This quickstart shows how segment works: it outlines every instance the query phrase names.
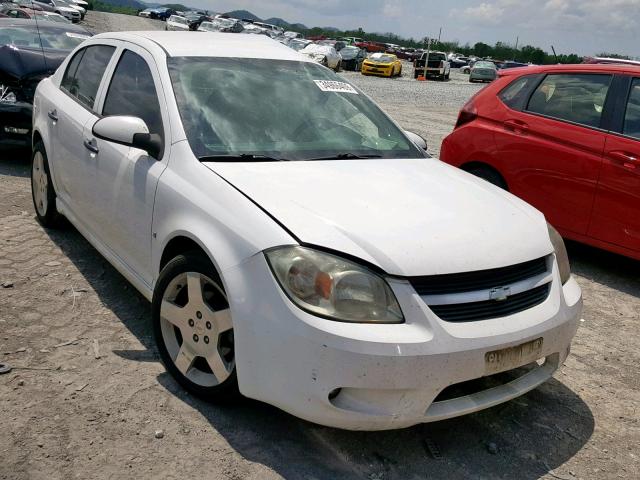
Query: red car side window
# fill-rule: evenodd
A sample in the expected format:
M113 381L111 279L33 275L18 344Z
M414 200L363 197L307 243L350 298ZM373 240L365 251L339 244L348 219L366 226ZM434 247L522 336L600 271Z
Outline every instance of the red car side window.
M599 128L605 101L612 78L611 74L589 74L568 73L564 74L549 74L536 89L531 97L527 106L527 111L558 119L591 127Z
M640 140L640 78L635 78L632 83L625 114L623 130L623 134Z

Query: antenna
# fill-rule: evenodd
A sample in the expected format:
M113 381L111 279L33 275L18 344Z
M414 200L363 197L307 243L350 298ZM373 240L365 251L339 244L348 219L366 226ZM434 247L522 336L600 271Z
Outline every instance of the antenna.
M37 11L34 4L34 0L31 0L32 11L34 12L33 16L35 21L36 27L37 32L43 59L45 69L48 73L47 59L45 54L42 40L41 35L39 28L38 17Z

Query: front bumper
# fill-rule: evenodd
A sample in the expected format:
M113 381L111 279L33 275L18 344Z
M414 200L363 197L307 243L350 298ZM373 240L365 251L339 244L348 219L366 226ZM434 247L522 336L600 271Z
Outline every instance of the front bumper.
M258 254L239 266L223 273L234 321L237 372L240 390L245 396L267 402L297 416L319 424L352 430L377 430L401 428L469 413L507 401L532 389L548 379L568 355L571 341L576 331L582 307L580 288L573 279L561 287L555 263L551 290L548 298L540 305L508 317L468 323L445 322L436 317L408 283L398 280L389 282L406 316L405 324L391 325L356 324L330 321L305 313L288 300L273 277L262 254ZM518 345L541 337L544 341L540 357L547 361L511 383L448 400L433 402L447 386L485 376L485 353Z
M361 71L362 74L367 75L372 75L390 77L393 71L393 66L389 65L390 66L375 66L367 65L363 64Z
M29 103L20 101L12 104L0 103L0 148L29 148L31 144L32 114L33 106Z

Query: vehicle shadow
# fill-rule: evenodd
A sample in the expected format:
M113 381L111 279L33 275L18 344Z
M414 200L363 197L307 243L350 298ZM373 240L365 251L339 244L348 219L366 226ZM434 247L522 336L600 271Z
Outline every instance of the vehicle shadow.
M353 478L383 479L432 478L501 478L536 479L569 461L586 443L594 431L594 419L587 405L560 381L553 379L535 391L508 403L468 416L400 430L377 432L354 432L319 426L296 418L261 402L247 400L233 407L221 407L201 401L185 393L168 373L158 376L159 383L175 396L202 414L239 454L249 461L264 464L286 478L340 479Z
M572 241L566 241L567 250L569 254L572 272L587 279L633 296L640 299L640 261L635 260L619 255Z
M383 432L353 432L318 426L296 418L276 408L257 401L245 400L234 406L218 406L201 401L186 393L166 372L157 377L159 383L167 392L199 412L239 455L251 462L259 462L286 478L332 479L339 478L364 478L378 480L417 478L503 478L536 479L563 464L581 450L594 432L594 418L589 408L578 395L560 381L553 379L525 396L488 410L464 417L400 430ZM47 231L52 241L58 245L79 270L104 304L142 344L146 350L120 350L113 353L130 360L142 362L159 361L152 335L148 302L139 294L122 295L123 289L134 290L126 281L73 227L65 231Z

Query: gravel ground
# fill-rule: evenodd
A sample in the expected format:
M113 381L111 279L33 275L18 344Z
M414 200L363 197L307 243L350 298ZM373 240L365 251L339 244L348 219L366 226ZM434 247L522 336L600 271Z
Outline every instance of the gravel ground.
M0 360L16 367L0 379L0 479L137 478L288 479L358 479L381 480L434 478L509 479L640 479L639 371L640 263L583 246L569 244L574 273L584 291L584 319L566 363L551 381L517 400L465 417L392 432L347 432L306 423L269 406L251 400L225 409L196 400L180 389L159 364L149 323L149 304L72 228L56 231L42 229L35 220L31 204L26 155L0 153L0 344ZM441 138L451 129L458 109L477 88L455 74L450 82L414 82L407 69L403 78L390 80L343 73L383 106L404 127L426 135L433 153L438 151ZM86 23L125 27L124 22L139 24L140 19L89 12Z
M114 31L156 30L165 30L166 25L164 21L158 20L154 20L135 16L95 11L88 11L85 16L82 25L95 34Z

